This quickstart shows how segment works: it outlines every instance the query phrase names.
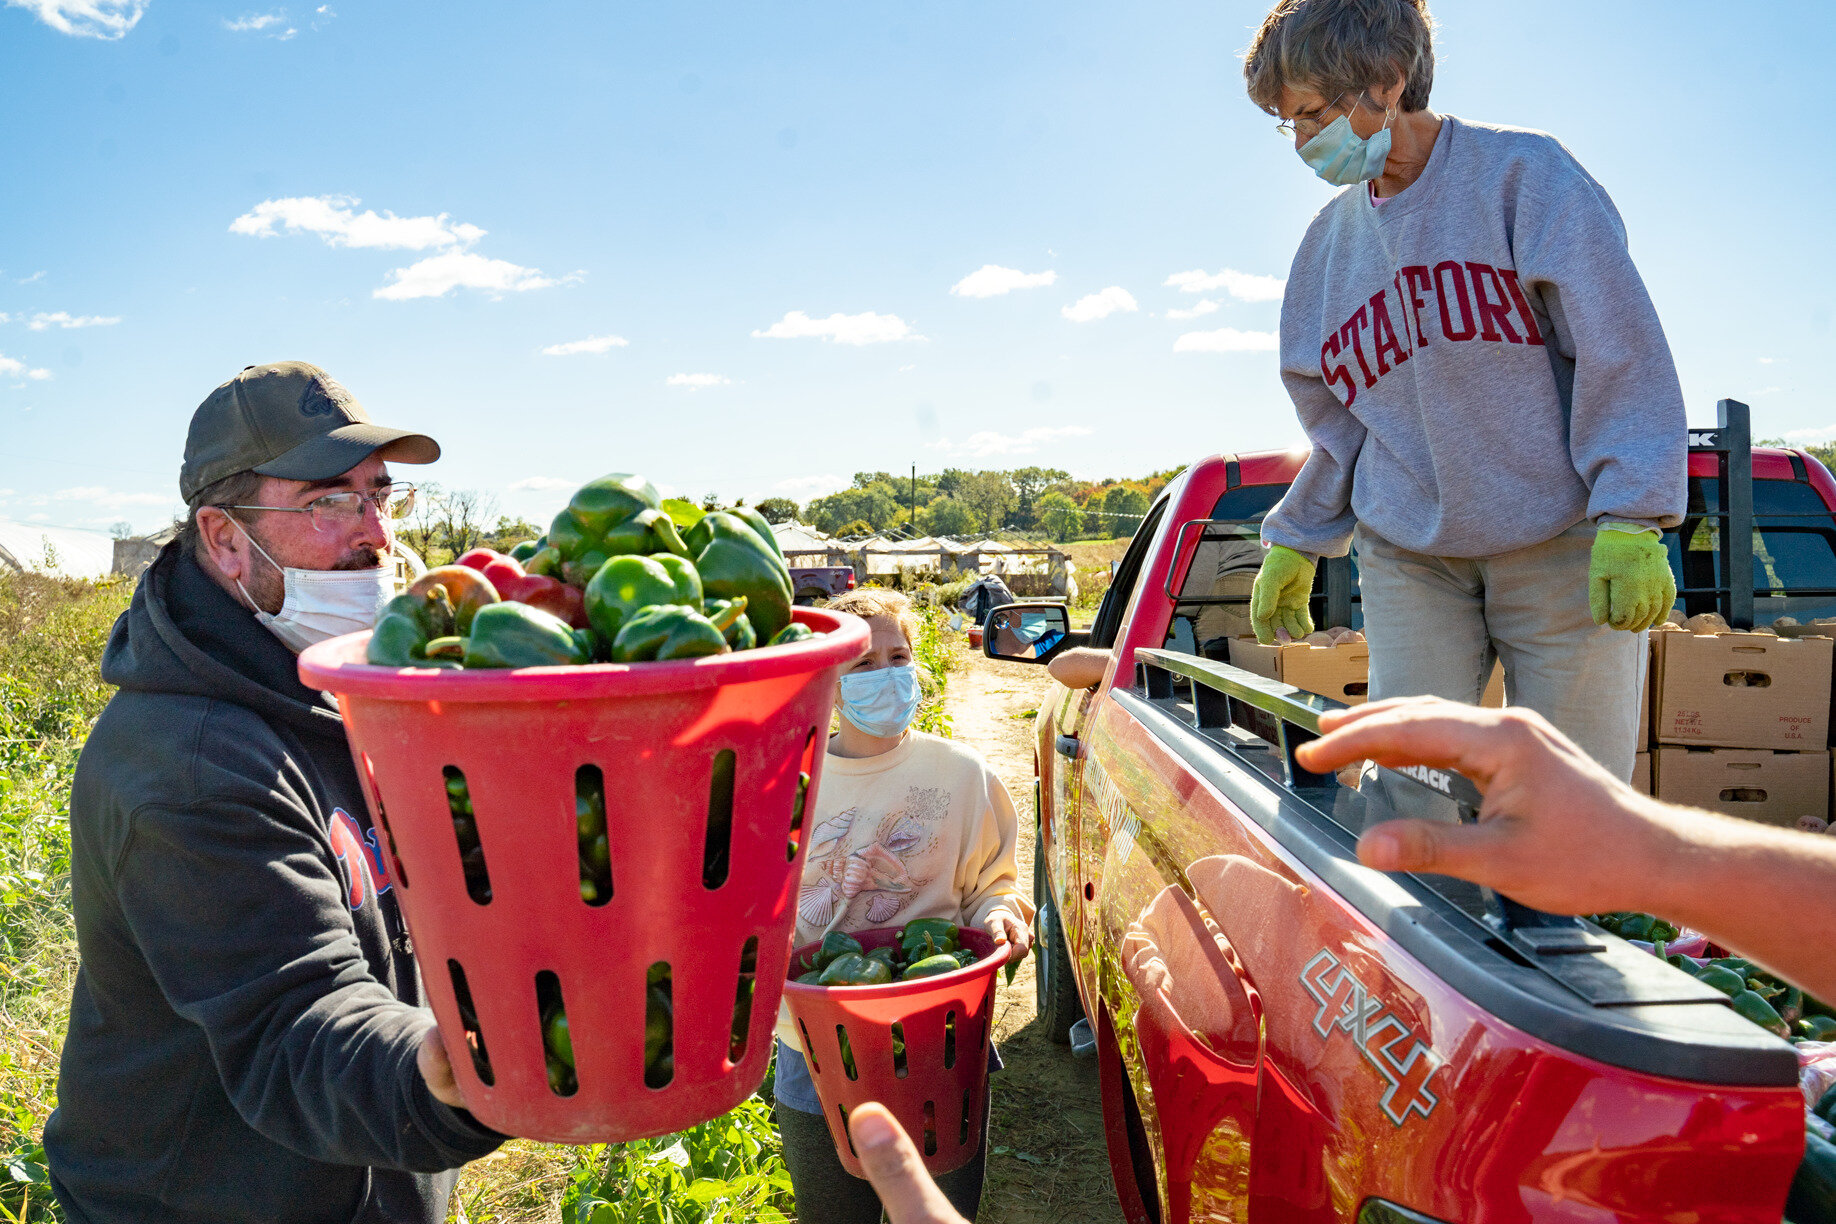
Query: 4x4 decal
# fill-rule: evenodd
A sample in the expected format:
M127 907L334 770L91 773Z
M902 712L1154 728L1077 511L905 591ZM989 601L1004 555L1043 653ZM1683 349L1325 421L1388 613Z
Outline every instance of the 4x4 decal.
M1380 1102L1385 1115L1399 1128L1407 1121L1411 1110L1427 1118L1439 1100L1427 1086L1431 1076L1446 1061L1399 1019L1329 951L1322 949L1301 970L1300 983L1320 1006L1312 1025L1321 1038L1330 1040L1335 1031L1347 1031L1361 1054L1389 1084Z

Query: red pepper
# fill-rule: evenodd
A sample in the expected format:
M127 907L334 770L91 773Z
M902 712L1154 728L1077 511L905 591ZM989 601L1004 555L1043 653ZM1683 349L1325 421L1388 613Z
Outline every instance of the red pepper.
M519 562L505 554L499 553L492 549L480 547L468 551L457 559L456 564L467 566L483 573L502 595L507 588L514 588L517 582L524 578L524 571ZM518 597L505 594L503 598L514 599Z
M541 609L567 622L573 628L588 628L583 592L552 576L527 574L513 557L480 546L458 557L456 563L478 570L489 580L502 599Z

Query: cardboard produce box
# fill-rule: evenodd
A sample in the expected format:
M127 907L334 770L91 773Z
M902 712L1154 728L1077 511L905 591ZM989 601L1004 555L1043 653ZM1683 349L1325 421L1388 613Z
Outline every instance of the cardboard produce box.
M1655 699L1653 705L1656 741L1662 745L1691 745L1795 751L1823 751L1828 745L1833 645L1827 638L1784 639L1765 634L1733 633L1702 635L1680 632L1661 632L1652 635Z
M1329 647L1292 643L1263 646L1253 637L1234 637L1229 640L1230 663L1249 671L1349 705L1363 704L1368 698L1369 647L1367 643L1355 642Z
M1652 794L1652 761L1650 753L1641 751L1636 754L1630 785L1638 793L1648 795Z
M1327 648L1294 643L1263 646L1249 635L1229 639L1230 664L1349 705L1360 704L1368 700L1368 643L1359 642ZM1502 708L1504 701L1502 664L1496 661L1480 704L1488 708Z
M1739 749L1691 749L1663 745L1655 754L1656 795L1660 800L1716 811L1773 825L1794 828L1802 815L1824 817L1828 814L1831 778L1828 752L1779 752Z

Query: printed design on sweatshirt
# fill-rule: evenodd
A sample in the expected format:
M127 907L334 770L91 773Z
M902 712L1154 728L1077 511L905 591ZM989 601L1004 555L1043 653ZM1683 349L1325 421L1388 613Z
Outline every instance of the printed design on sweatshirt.
M387 863L378 846L374 829L365 831L349 813L340 807L333 810L329 829L334 854L342 869L347 887L347 901L352 912L360 910L366 901L390 890L392 885Z
M1361 388L1372 389L1380 378L1409 361L1419 346L1480 340L1495 343L1540 346L1546 344L1516 270L1474 261L1449 260L1433 265L1418 264L1401 267L1388 286L1371 295L1337 329L1326 334L1321 348L1320 367L1324 380L1347 408L1353 404ZM1392 290L1397 310L1391 314Z
M864 816L859 807L850 807L818 825L812 833L797 909L802 922L819 927L840 926L839 917L860 901L869 926L885 926L937 876L937 864L931 860L941 841L941 826L948 812L949 794L946 789L911 786L901 806L895 806L869 828L870 816Z

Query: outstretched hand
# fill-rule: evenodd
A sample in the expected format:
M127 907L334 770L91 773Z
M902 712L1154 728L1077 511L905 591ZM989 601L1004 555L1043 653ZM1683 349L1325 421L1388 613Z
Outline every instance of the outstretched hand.
M1485 796L1479 824L1462 826L1417 820L1389 821L1366 830L1358 843L1359 860L1378 870L1441 873L1484 884L1527 905L1561 914L1644 907L1647 891L1642 882L1670 840L1652 802L1614 778L1541 717L1521 709L1490 710L1429 698L1404 698L1377 702L1321 716L1322 737L1299 748L1297 755L1304 768L1322 774L1363 758L1391 767L1419 764L1457 772L1471 779Z
M889 1224L969 1224L952 1206L926 1170L914 1144L890 1112L876 1102L860 1104L848 1117L849 1131L865 1171L885 1211Z

